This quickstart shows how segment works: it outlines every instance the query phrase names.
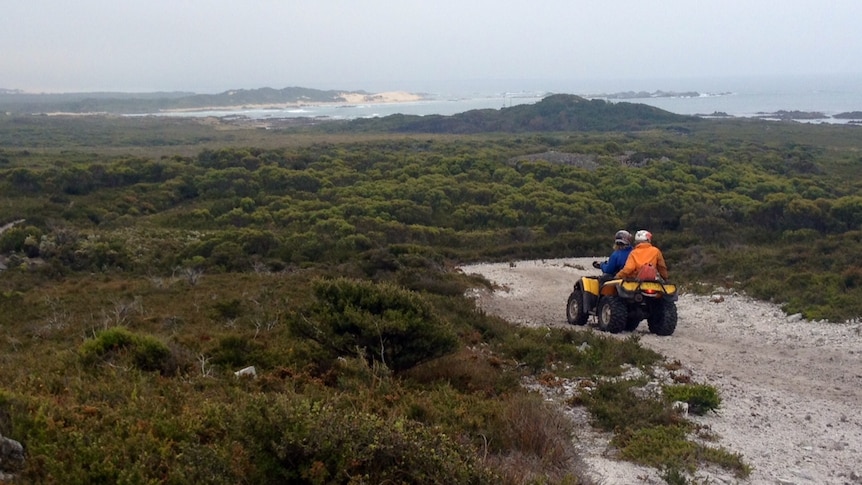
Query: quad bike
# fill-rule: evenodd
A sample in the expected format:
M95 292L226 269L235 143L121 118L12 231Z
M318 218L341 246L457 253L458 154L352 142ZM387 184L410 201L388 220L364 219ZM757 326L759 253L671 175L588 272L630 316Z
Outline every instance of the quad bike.
M657 335L666 336L673 334L677 324L677 290L675 285L659 281L643 281L635 279L612 279L601 283L598 276L583 276L574 285L574 289L568 299L566 312L568 323L581 326L585 325L591 315L596 315L599 330L615 333L623 331L634 331L643 319L647 319L649 331Z

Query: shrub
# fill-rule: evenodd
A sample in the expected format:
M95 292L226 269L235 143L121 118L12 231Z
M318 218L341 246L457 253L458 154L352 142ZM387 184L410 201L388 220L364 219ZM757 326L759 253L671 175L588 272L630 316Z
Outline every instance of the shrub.
M213 306L213 312L215 317L227 320L236 319L242 314L243 308L243 302L239 299L229 299L231 300L217 301Z
M750 467L743 462L741 455L732 453L721 447L715 448L688 440L687 435L688 426L682 425L661 425L646 427L625 434L617 435L612 442L620 447L622 456L629 461L663 469L669 477L675 477L673 481L668 480L669 483L686 483L679 480L685 472L694 473L700 463L710 463L731 471L737 478L745 478L750 472Z
M434 313L431 306L420 295L390 283L377 283L339 278L334 280L316 280L312 285L316 300L307 310L308 315L302 315L291 322L291 328L296 332L319 343L339 356L355 355L358 349L366 354L367 359L381 362L397 373L420 363L452 352L457 347L457 338L449 324Z
M239 428L251 456L256 456L256 476L248 477L250 483L403 483L424 484L447 483L499 483L500 479L478 463L474 451L463 447L445 435L411 421L398 418L388 419L360 411L340 409L333 405L300 398L262 396L244 410Z
M615 433L611 443L619 448L623 458L630 461L667 470L669 474L678 477L684 472L693 473L700 462L708 462L732 471L739 477L746 477L750 470L739 455L731 453L722 448L712 448L689 440L688 435L694 428L693 424L677 415L671 408L669 401L684 401L689 403L692 412L716 408L719 402L717 391L710 385L673 385L664 387L664 399L639 398L632 389L640 384L636 381L604 381L591 393L583 396L582 401L592 413L594 425Z
M717 409L720 405L721 401L719 394L715 387L709 385L699 384L691 385L677 385L665 386L663 390L665 396L671 401L680 401L688 403L690 412L697 415L703 415L708 411Z
M570 443L573 431L571 420L546 403L539 394L513 394L505 397L503 402L504 406L500 417L505 434L502 440L507 441L506 448L517 450L523 453L541 458L546 465L560 467L564 466L571 450Z
M655 468L668 467L694 472L696 463L697 444L686 440L686 429L680 426L668 425L670 426L661 425L638 429L627 435L618 436L615 440L621 447L622 456L628 460L650 466Z
M79 354L84 364L91 365L100 362L118 361L127 363L141 370L148 371L158 371L164 374L169 374L175 372L178 366L169 347L164 343L152 336L135 334L123 327L114 327L100 332L92 339L85 341L79 349Z
M460 392L467 393L479 393L490 397L510 394L520 388L519 373L513 372L504 367L513 367L514 362L505 363L502 359L491 354L486 354L467 347L463 347L454 353L416 366L404 375L410 378L412 382L430 385L435 382L443 382Z
M217 348L210 352L212 364L222 366L229 369L234 368L239 368L251 365L266 366L268 359L262 346L249 338L245 338L237 336L227 336L219 340Z
M655 399L641 399L631 389L642 383L626 380L601 382L594 391L584 397L583 402L592 415L594 424L603 430L610 431L624 432L657 425L671 425L678 421L669 407L664 403Z
M632 336L622 341L602 335L576 331L536 328L520 328L506 337L502 347L508 353L533 372L538 372L546 368L550 362L561 361L566 362L566 368L554 370L561 375L591 375L595 374L620 375L623 363L635 366L647 366L660 359L660 354L640 346L637 336ZM579 350L583 344L587 346L585 350Z
M135 335L125 328L119 327L116 327L97 333L94 338L84 342L79 350L79 354L86 363L91 363L105 357L111 353L126 349L134 345Z
M137 336L133 350L133 361L138 369L149 371L158 371L166 373L174 368L171 361L172 353L167 345L154 337L148 336Z
M4 253L21 251L26 252L28 256L33 257L38 256L39 244L42 235L42 231L38 228L33 226L25 227L14 227L0 234L0 252Z

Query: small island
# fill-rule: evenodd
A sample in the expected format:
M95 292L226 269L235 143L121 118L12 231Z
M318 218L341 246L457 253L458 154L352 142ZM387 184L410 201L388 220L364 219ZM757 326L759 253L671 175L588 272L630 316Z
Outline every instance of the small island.
M851 120L862 120L862 111L852 111L850 112L846 112L838 113L832 117L838 119Z
M688 98L709 97L724 96L733 94L732 92L710 93L702 93L695 91L688 91L682 92L657 90L652 92L642 91L628 91L612 93L608 93L585 95L588 98L598 98L612 100L644 99L663 98Z

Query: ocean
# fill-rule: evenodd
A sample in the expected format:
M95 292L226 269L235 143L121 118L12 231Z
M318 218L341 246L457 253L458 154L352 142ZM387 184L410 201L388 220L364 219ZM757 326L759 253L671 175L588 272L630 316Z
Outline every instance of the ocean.
M627 102L647 104L678 114L707 116L719 113L737 117L762 116L780 111L816 112L824 114L822 118L799 119L811 123L846 123L850 120L832 118L838 113L862 111L862 74L810 76L698 78L676 79L543 81L539 80L499 80L439 83L412 83L376 90L361 88L369 92L399 90L421 93L427 98L416 102L334 105L330 104L312 105L293 108L209 110L169 114L187 116L245 117L255 119L308 117L313 118L350 119L387 116L393 114L422 115L450 115L476 109L494 109L538 102L547 95L555 93L574 94L590 98L607 99L612 102ZM626 92L698 93L698 96L642 97L621 99L609 96Z

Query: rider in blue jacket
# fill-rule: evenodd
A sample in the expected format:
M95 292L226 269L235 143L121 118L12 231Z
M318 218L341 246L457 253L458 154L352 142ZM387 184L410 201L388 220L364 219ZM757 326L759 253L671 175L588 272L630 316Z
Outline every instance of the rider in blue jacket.
M630 252L633 250L631 245L632 239L631 234L625 230L618 230L614 237L614 250L607 261L601 263L597 261L593 261L593 266L597 269L601 269L603 273L601 277L602 280L612 279L625 265Z

